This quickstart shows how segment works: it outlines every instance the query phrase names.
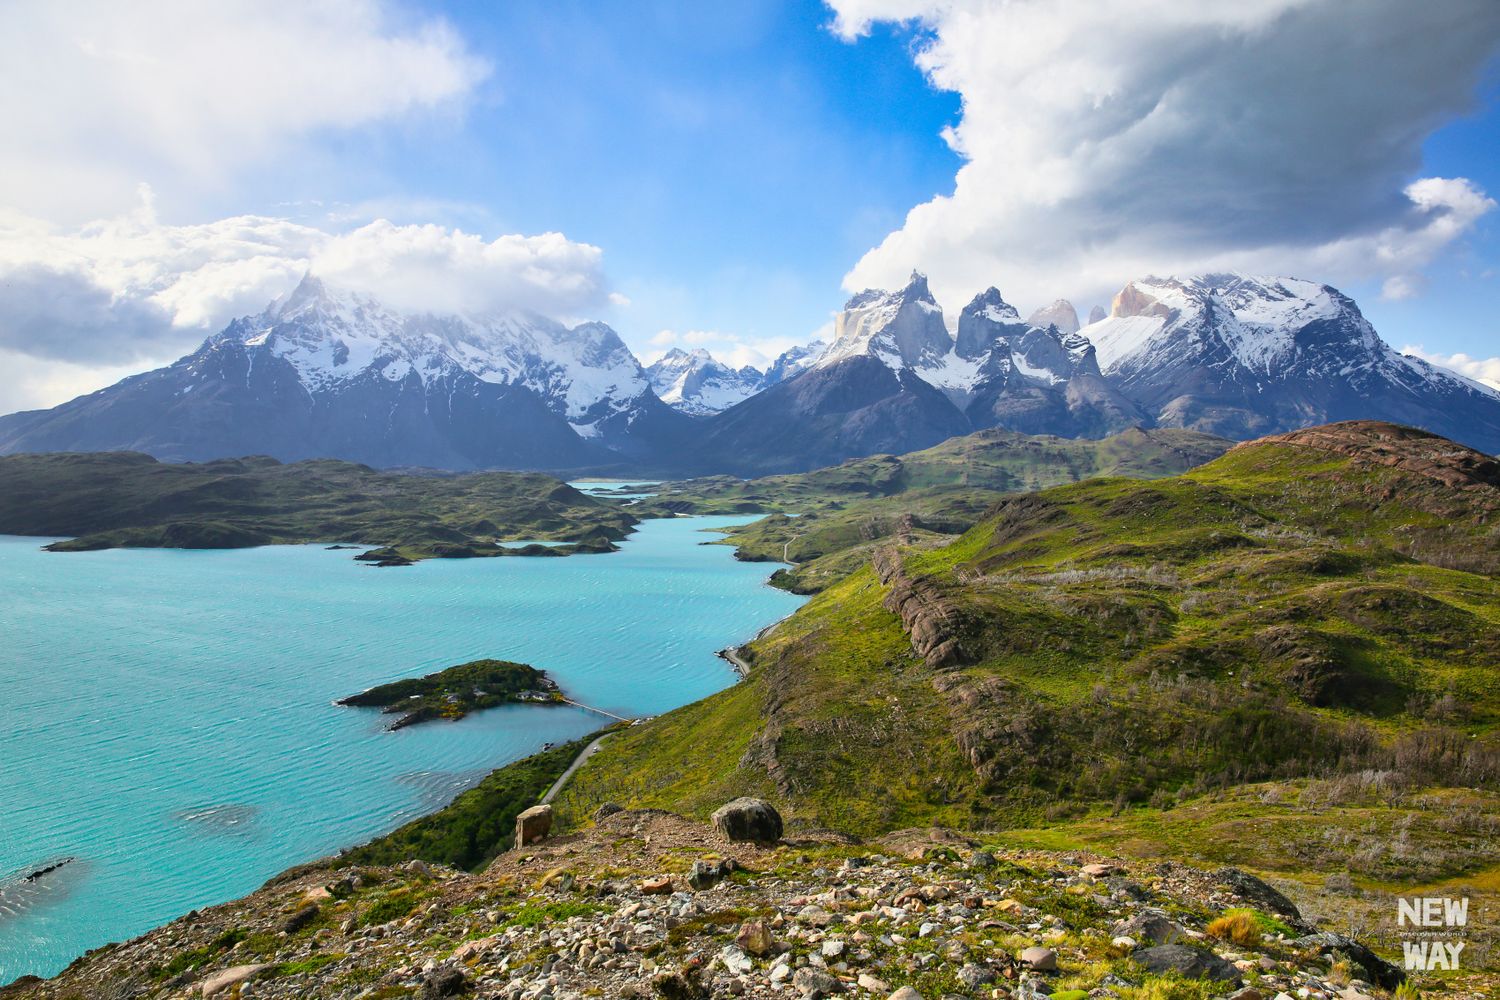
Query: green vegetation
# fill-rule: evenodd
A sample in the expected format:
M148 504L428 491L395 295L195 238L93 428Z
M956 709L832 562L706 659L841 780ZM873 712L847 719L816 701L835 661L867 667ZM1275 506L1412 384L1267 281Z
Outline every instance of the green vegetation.
M378 707L386 714L400 714L400 718L388 728L392 731L433 719L459 720L470 712L509 703L560 704L562 697L555 684L540 670L525 664L489 659L482 659L448 668L419 678L406 679L378 686L338 701L339 706Z
M0 457L0 533L70 537L47 547L57 552L119 547L231 548L283 543L333 542L387 548L393 564L418 558L529 555L606 551L632 530L638 519L620 503L592 498L547 475L523 473L479 473L451 476L377 471L354 463L320 459L285 465L265 456L173 465L136 453L57 453ZM505 541L568 541L568 546L510 548L497 543Z
M1187 475L1148 482L1107 477L1001 499L981 522L949 545L884 543L907 588L865 566L825 589L787 622L741 651L752 667L746 683L620 734L586 764L556 803L565 824L581 824L606 799L703 815L732 794L767 794L798 821L864 834L933 823L972 829L1038 828L1025 842L1231 862L1319 880L1332 863L1367 885L1480 877L1494 864L1486 854L1500 821L1500 488L1429 463L1427 452L1396 463L1293 440L1246 445ZM957 653L937 669L913 651L913 640L952 640Z
M465 792L440 811L407 824L386 835L341 855L337 862L340 867L360 865L393 865L416 859L476 871L513 844L515 820L519 813L535 804L591 740L592 736L547 750L490 773L478 786Z
M1035 490L1103 475L1152 477L1177 474L1223 454L1228 441L1191 431L1133 429L1099 441L1025 435L997 429L955 438L934 447L898 457L883 455L853 460L832 468L745 481L725 476L662 484L657 496L630 509L641 516L681 513L774 513L751 524L726 530L725 544L733 544L742 560L792 562L793 567L775 572L772 583L797 593L814 593L843 578L868 561L872 549L897 534L913 545L947 542L979 521L1004 493Z

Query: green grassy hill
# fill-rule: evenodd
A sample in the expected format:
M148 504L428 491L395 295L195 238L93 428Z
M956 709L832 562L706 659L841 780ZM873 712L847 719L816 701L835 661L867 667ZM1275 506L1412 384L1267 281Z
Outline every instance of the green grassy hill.
M390 547L405 558L515 554L494 543L505 540L565 540L593 550L606 549L631 530L638 520L617 503L592 498L547 475L504 472L438 476L382 472L353 463L325 459L286 464L262 456L201 463L164 463L136 453L51 453L0 457L0 533L70 537L52 548L70 550L127 547L227 548L277 543L331 542Z
M771 513L768 517L726 532L725 543L734 545L740 558L793 563L792 568L776 573L772 583L800 593L814 593L866 562L873 548L895 534L934 544L969 529L992 507L1002 493L1036 490L1104 475L1149 478L1180 473L1222 455L1230 442L1194 431L1133 429L1099 441L1025 435L997 429L951 439L930 449L899 456L882 455L850 461L831 468L746 481L725 476L663 484L657 497L632 509L646 517L654 513Z
M929 823L988 830L1047 828L1057 842L1082 843L1124 833L1167 854L1253 855L1303 874L1337 872L1370 885L1477 877L1490 870L1500 814L1500 465L1448 441L1387 425L1353 423L1247 444L1188 474L1149 482L1106 477L1007 498L951 545L885 544L876 560L822 591L792 618L742 651L753 667L745 684L617 735L577 776L557 804L566 822L581 823L606 799L702 815L735 793L768 794L799 821L864 834ZM1319 817L1278 824L1257 820L1289 813Z

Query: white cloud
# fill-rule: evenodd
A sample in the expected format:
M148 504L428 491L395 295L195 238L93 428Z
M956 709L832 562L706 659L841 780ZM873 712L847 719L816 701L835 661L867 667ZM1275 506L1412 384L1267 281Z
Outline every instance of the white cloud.
M334 286L368 293L403 310L447 312L526 308L561 318L579 318L610 305L599 248L551 233L534 236L504 235L492 240L435 225L397 226L382 219L337 235L282 219L247 215L198 225L170 226L157 220L146 189L139 208L129 214L68 230L13 212L0 212L0 349L13 358L30 358L24 377L13 363L0 390L0 413L16 406L59 402L77 388L97 388L119 377L119 366L158 364L177 358L234 317L258 312L311 271Z
M122 203L138 179L146 176L173 187L221 188L235 171L279 155L296 155L297 143L322 132L355 128L417 112L460 110L490 70L441 19L411 16L380 0L217 0L213 4L184 0L12 0L0 6L0 90L11 97L0 104L0 188L6 201L52 218L82 221Z
M1474 358L1464 353L1446 354L1426 351L1421 345L1408 345L1401 349L1403 353L1415 356L1436 365L1446 368L1500 390L1500 357L1482 358Z
M921 28L914 58L935 86L962 95L962 118L944 137L964 159L953 192L913 208L903 225L861 259L844 280L848 289L897 285L913 266L928 271L936 295L952 310L993 282L1014 302L1035 305L1063 294L1095 302L1139 274L1230 268L1348 281L1385 281L1392 296L1416 292L1424 267L1496 204L1465 178L1409 180L1421 167L1421 143L1437 126L1472 108L1480 72L1500 46L1500 5L1490 0L1371 0L1352 6L1339 0L1133 0L827 0L836 13L834 30L852 42L878 20L915 22Z

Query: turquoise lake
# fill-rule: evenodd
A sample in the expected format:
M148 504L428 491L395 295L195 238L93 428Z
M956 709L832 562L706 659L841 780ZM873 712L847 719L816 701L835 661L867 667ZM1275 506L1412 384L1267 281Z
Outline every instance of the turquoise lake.
M527 662L549 671L571 698L628 717L661 713L733 684L733 671L714 653L794 611L804 600L765 585L769 566L739 562L705 530L748 520L724 517L646 521L617 553L556 558L433 560L402 568L374 569L321 546L281 546L229 551L127 550L58 554L40 551L43 540L0 536L0 895L0 985L21 974L52 975L87 948L130 937L194 909L242 895L289 866L359 843L440 805L499 765L599 728L605 720L579 709L512 706L388 734L377 712L335 707L332 701L379 683L487 656ZM28 873L70 856L76 860L33 883L19 881Z

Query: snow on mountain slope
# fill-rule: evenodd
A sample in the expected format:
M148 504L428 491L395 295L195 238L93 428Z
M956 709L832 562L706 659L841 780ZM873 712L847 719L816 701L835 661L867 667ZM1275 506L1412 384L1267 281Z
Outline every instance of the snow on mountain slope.
M614 331L602 323L586 323L572 329L538 314L526 312L471 315L398 314L369 297L330 289L309 276L284 300L274 303L262 314L235 323L220 336L235 337L291 362L310 391L328 390L370 371L392 382L414 375L421 381L460 369L487 383L527 386L585 436L598 436L601 423L632 410L651 388L646 372Z
M682 412L699 417L719 412L746 399L762 388L766 375L749 365L737 370L718 362L707 350L697 349L690 352L675 347L646 369L652 388L663 402Z
M869 289L851 298L836 318L834 343L817 363L824 367L852 357L869 355L878 359L894 370L937 366L953 350L953 340L946 328L941 309L931 295L924 276L914 271L906 287L897 291Z
M1110 316L1082 329L1081 335L1093 342L1104 376L1162 426L1183 426L1243 438L1342 419L1383 419L1422 427L1488 450L1500 450L1500 394L1447 371L1398 353L1383 341L1352 300L1330 286L1302 279L1211 274L1182 278L1146 278L1128 283L1114 299Z
M258 315L238 319L175 364L125 380L106 389L29 416L20 429L0 438L0 451L135 449L178 461L265 453L284 459L339 457L385 466L567 468L663 454L680 454L692 435L692 421L658 401L641 366L614 331L599 322L570 327L533 313L411 314L397 312L369 297L332 289L311 277Z

